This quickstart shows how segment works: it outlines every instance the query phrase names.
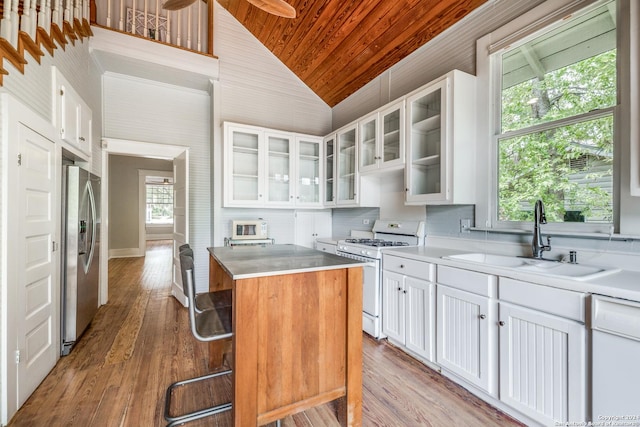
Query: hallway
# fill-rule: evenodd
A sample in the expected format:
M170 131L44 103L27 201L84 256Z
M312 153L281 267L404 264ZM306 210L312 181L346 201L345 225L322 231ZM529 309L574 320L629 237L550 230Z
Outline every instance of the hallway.
M9 426L122 426L126 427L161 426L165 424L163 417L164 393L169 383L207 372L208 345L195 341L189 330L187 311L170 294L172 241L147 242L146 257L110 259L109 264L109 303L100 308L94 321L69 356L60 359L56 366L12 420ZM363 343L364 352L363 393L363 425L368 426L390 426L519 425L507 416L490 407L463 389L382 341L377 342L365 336ZM186 410L210 400L219 401L231 398L229 379L220 379L228 384L212 383L186 395L176 395L176 402L184 402ZM282 426L338 426L329 404L285 419ZM193 426L230 426L230 412L189 424Z

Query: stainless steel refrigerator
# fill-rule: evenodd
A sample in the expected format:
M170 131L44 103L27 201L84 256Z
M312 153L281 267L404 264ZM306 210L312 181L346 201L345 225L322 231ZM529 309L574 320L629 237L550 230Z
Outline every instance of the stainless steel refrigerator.
M100 221L100 178L75 165L64 165L63 193L64 197L63 204L64 219L63 223L64 251L62 308L61 355L67 355L90 323L98 310L99 262Z

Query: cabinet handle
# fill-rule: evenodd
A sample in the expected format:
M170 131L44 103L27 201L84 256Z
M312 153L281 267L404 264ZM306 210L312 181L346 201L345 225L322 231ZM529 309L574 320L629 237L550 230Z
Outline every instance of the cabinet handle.
M482 314L478 317L483 320L486 319L486 315L484 314Z
M85 141L85 138L83 137L79 137L79 140L83 142Z
M497 323L501 326L504 326L505 324L505 322L504 321L500 321Z

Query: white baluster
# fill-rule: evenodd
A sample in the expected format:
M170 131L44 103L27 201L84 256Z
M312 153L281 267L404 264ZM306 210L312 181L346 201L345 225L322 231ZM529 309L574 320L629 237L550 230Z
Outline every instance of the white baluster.
M187 35L187 48L190 49L192 48L191 42L192 34L191 35L192 29L192 8L189 8L188 11Z
M164 41L170 43L171 43L171 22L170 18L172 14L171 12L167 11L166 14L167 21L166 24L166 37Z
M160 39L159 18L160 14L159 0L156 0L155 15L155 40L160 40Z
M10 18L11 24L9 27L10 32L9 37L6 37L14 47L17 47L17 42L19 26L20 22L19 21L18 6L19 8L19 0L13 0L11 4Z
M31 23L30 17L31 7L31 0L23 0L23 13L20 19L20 30L30 35Z
M178 19L177 30L176 46L181 46L181 38L182 10L180 10L176 13L178 14L177 21Z
M61 14L60 10L61 6L61 0L53 0L54 4L52 12L51 22L56 24L57 26L61 28L62 24Z
M80 14L79 1L81 0L74 0L73 19L80 19ZM73 26L73 21L72 24Z
M124 23L125 17L124 0L120 0L120 13L119 30L121 31L125 31L125 28Z
M148 0L144 0L144 16L143 33L144 37L148 37Z
M12 24L11 17L12 17L11 10L11 2L8 6L4 8L2 20L0 24L0 37L4 38L9 41L11 41L12 28Z
M112 6L112 2L111 0L107 0L107 8L106 25L108 28L112 28L111 25Z
M46 31L46 23L45 21L46 17L45 0L40 0L40 5L39 12L37 12L36 27L41 27L45 29Z
M131 32L132 34L136 34L136 25L137 27L136 21L136 17L137 13L136 6L137 1L135 0L133 0L132 15L132 19Z
M201 2L197 0L196 1L198 5L198 8L197 13L198 11L197 18L198 18L197 25L197 51L200 52L202 51L201 44L201 27L202 19L201 6Z
M71 6L72 0L66 0L65 5L64 14L64 18L63 20L68 22L71 23L72 21L72 11Z

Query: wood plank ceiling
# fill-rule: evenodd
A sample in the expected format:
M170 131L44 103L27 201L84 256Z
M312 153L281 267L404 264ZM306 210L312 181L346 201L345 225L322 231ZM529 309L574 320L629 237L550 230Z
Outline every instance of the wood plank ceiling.
M332 108L399 61L458 21L488 0L286 0L297 10L297 17L293 19L283 18L268 14L244 0L217 0L225 8L310 88Z

